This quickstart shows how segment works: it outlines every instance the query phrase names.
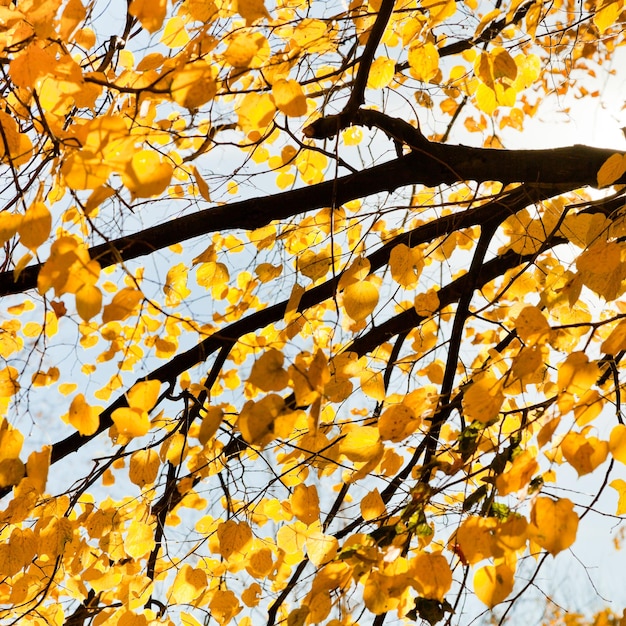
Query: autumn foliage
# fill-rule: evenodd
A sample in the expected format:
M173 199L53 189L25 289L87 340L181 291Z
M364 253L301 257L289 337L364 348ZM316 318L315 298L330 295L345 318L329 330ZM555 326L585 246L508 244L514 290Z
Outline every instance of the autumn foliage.
M0 296L0 620L3 624L140 626L217 624L306 626L398 623L467 624L488 610L505 622L548 563L576 544L595 510L619 520L626 512L626 425L621 410L626 349L626 153L574 144L539 150L509 150L544 108L597 97L614 72L599 75L626 40L626 8L623 1L354 0L350 2L273 0L0 0L0 201ZM587 474L596 481L591 498L570 487ZM619 624L622 606L599 613L596 623Z

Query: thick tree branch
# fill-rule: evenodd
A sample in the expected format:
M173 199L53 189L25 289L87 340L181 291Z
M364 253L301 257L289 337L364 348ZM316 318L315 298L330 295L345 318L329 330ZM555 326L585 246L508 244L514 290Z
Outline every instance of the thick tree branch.
M543 150L498 150L440 144L420 139L411 153L378 166L316 185L265 197L241 201L203 210L94 247L89 250L90 256L106 267L146 255L171 245L213 232L222 232L234 229L250 230L315 209L336 205L382 192L392 192L407 185L420 184L432 187L464 181L498 181L504 184L520 182L559 186L558 193L584 186L597 186L597 173L603 163L616 151L577 145L569 147ZM12 271L0 273L0 296L24 292L36 287L38 274L42 266L38 264L24 269L17 278ZM389 126L406 129L405 124L394 124L392 117ZM616 183L626 183L625 173Z

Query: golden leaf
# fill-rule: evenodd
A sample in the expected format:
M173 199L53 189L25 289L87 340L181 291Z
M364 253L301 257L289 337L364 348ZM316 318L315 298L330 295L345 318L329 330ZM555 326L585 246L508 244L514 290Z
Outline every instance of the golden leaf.
M161 27L166 16L167 4L166 0L131 0L129 8L129 13L138 19L144 29L151 33L158 31Z
M141 150L134 153L131 158L122 174L122 179L124 184L131 192L134 197L149 197L160 195L168 186L173 174L173 168L170 163L162 161L160 156L154 150Z
M496 487L499 494L503 496L519 491L527 486L532 478L540 469L534 454L528 450L524 450L521 454L517 455L507 470L496 478Z
M282 353L274 348L270 348L254 363L248 381L263 391L280 391L288 385L290 377L288 371L283 368L284 357Z
M435 599L441 602L444 598L446 593L450 590L452 583L452 573L449 565L445 557L440 553L431 553L422 551L410 561L410 567L409 572L414 577L416 590L423 598Z
M263 0L236 0L236 10L246 21L246 26L250 26L259 19L266 18L270 19L270 15L265 7Z
M293 80L278 79L272 86L272 95L277 108L286 115L292 117L299 117L306 114L307 110L307 106L306 97L300 85L297 81Z
M612 430L610 434L609 445L609 450L614 459L626 465L626 425L622 424L617 424Z
M579 476L581 476L592 472L605 461L609 451L609 446L607 442L599 440L595 437L587 435L587 429L580 433L570 432L562 439L560 446L563 455L568 462L577 472Z
M319 503L319 499L317 489L314 485L307 486L303 484L298 484L294 489L293 493L290 499L291 509L298 520L308 525L318 521L320 512Z
M19 224L18 228L18 232L20 236L20 242L25 246L34 251L43 243L45 242L50 234L52 219L50 212L43 202L35 201L28 209Z
M70 407L67 421L82 435L88 436L94 434L98 429L100 422L99 414L101 410L100 407L96 407L92 406L87 403L83 394L78 394L72 401Z
M173 16L167 22L160 41L170 48L183 47L189 42L190 38L185 26L184 22L181 17Z
M139 559L148 555L155 548L154 529L151 525L140 520L132 520L129 526L124 542L124 548L129 557L135 559Z
M386 507L377 488L375 488L367 494L361 501L360 506L361 514L364 520L368 521L373 520L385 515L386 511Z
M77 311L81 318L87 322L98 314L102 307L102 294L99 288L94 285L85 284L75 293Z
M501 389L501 382L496 380L490 372L481 376L470 385L463 395L462 402L464 414L469 421L479 421L483 423L487 423L497 418L500 410L504 401L504 395Z
M395 72L395 62L391 59L387 57L377 57L374 61L371 66L368 76L367 86L371 89L380 89L389 85L393 79Z
M209 604L210 614L221 626L225 626L236 615L243 609L233 591L227 590L217 589L214 593L212 598Z
M353 462L366 462L375 458L382 453L384 447L380 441L379 432L377 427L367 426L359 426L350 431L340 443L340 452Z
M422 251L418 248L410 248L404 244L399 244L394 247L391 252L389 262L392 278L400 285L408 289L416 285L424 265L424 260Z
M143 450L138 450L131 455L129 469L129 478L131 482L141 487L153 484L156 479L161 462L158 453L152 449L147 449Z
M423 82L427 82L434 78L439 71L439 54L437 48L430 42L424 43L419 40L411 44L408 53L408 59L411 75L416 79Z
M520 339L527 344L532 345L544 343L548 340L551 329L546 318L538 307L532 306L526 306L520 313L515 321L515 328Z
M103 323L106 323L117 320L124 320L134 313L139 303L143 298L143 294L139 290L129 287L121 290L114 296L112 302L104 307L102 318Z
M421 421L410 407L404 404L396 404L388 407L381 415L378 422L378 427L381 439L391 441L395 443L402 441L415 432L420 425Z
M626 481L622 479L615 479L608 484L618 492L618 503L616 513L614 513L618 516L626 515Z
M474 591L478 599L490 608L492 608L504 600L512 592L514 584L514 571L506 563L502 563L495 566L489 565L483 567L476 571L473 579Z
M573 509L574 505L568 498L554 499L541 496L535 500L531 513L531 521L528 527L529 538L554 556L572 545L576 538L579 518Z
M343 292L343 304L346 312L353 320L357 322L365 320L373 311L378 303L379 297L379 291L372 281L366 279L349 285Z
M217 92L216 73L214 67L204 60L197 60L187 64L181 69L175 72L170 88L173 100L178 104L192 110L196 109L213 99Z
M173 602L180 604L190 604L207 588L208 582L206 572L201 569L192 567L188 564L183 564L177 572L171 587L170 592Z

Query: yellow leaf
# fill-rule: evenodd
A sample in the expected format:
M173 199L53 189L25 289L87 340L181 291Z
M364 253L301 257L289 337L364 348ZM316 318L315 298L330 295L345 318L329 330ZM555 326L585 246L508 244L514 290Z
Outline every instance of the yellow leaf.
M581 351L571 353L559 366L558 371L557 382L559 390L574 394L581 396L590 389L591 386L595 384L600 374L600 370L596 363L589 363L587 355Z
M307 106L306 97L300 85L297 81L293 80L278 79L272 86L272 95L277 108L286 115L292 117L298 117L306 114L307 110Z
M429 23L433 26L438 23L441 22L455 14L456 10L456 2L453 0L421 0L420 6L425 10L429 11L430 20Z
M246 442L253 445L258 445L262 447L274 439L274 423L285 408L284 399L276 394L270 394L257 402L249 401L244 405L237 421L238 428Z
M387 576L376 570L371 570L368 575L363 590L363 600L365 605L369 611L377 615L386 613L396 609L399 603L399 598L392 595L392 587L396 581L395 576Z
M259 579L265 578L274 568L274 563L272 559L272 551L268 548L263 548L254 551L250 555L246 567L246 571L252 576Z
M14 214L7 211L2 211L0 214L0 246L4 246L5 243L15 236L19 228L23 218L23 215Z
M605 0L599 3L599 6L593 16L593 21L601 35L609 27L617 22L623 7L623 3L622 0Z
M189 42L190 38L185 27L184 22L181 17L175 16L170 18L167 22L160 41L170 48L183 47Z
M84 321L87 322L97 315L100 311L102 307L102 294L99 288L94 285L85 284L75 293L77 312Z
M238 119L238 124L245 133L253 138L258 138L272 120L276 111L272 97L267 93L258 93L252 92L245 95L237 109Z
M148 413L144 411L127 407L123 407L114 410L111 416L118 433L126 437L139 437L144 435L150 430L150 425Z
M626 514L626 481L622 479L614 479L610 484L611 487L615 489L618 493L618 504L616 512L616 515L621 516Z
M350 431L340 443L340 452L353 462L366 462L374 458L381 453L384 448L380 440L378 428L370 426L359 426Z
M233 591L217 589L214 593L212 598L209 604L210 614L216 620L220 626L224 626L228 623L240 612L242 608L238 600Z
M366 319L372 312L378 303L379 295L379 291L372 281L366 279L354 283L345 288L343 295L343 302L346 312L354 321L358 322Z
M477 516L470 516L463 521L456 533L455 538L458 553L462 555L463 562L472 565L484 559L495 556L496 550L494 535L497 524L495 518L485 518Z
M504 402L504 396L501 390L501 383L494 378L492 374L486 374L481 376L474 382L469 387L465 392L462 399L463 409L466 418L471 421L479 421L483 423L487 423L497 418L503 402Z
M158 31L161 27L166 16L167 0L132 0L129 9L129 13L138 19L144 29L151 33Z
M317 489L314 485L307 486L303 484L298 484L294 489L293 493L290 499L291 509L298 520L308 525L318 521L320 512L319 505L319 499Z
M257 68L262 66L266 62L270 55L270 48L267 39L259 32L243 32L235 33L229 40L228 46L224 54L224 59L231 65L236 68Z
M237 522L233 520L229 520L218 525L217 534L219 542L219 552L225 559L231 561L236 560L240 560L246 557L252 545L253 536L249 525L245 521Z
M7 459L18 458L24 441L24 437L20 431L12 427L4 418L0 418L0 459Z
M495 566L489 565L483 567L476 571L474 578L474 591L479 600L491 608L503 601L512 592L514 584L514 572L506 563L502 563Z
M423 82L427 82L434 78L439 71L439 54L437 48L430 42L424 43L419 40L411 44L408 53L408 59L411 75L416 79Z
M286 387L289 383L289 373L283 367L284 357L281 351L271 348L264 353L253 365L248 381L263 391L280 391Z
M531 345L545 343L549 337L551 329L546 318L538 307L532 306L526 306L520 313L515 321L515 328L520 339L526 344Z
M415 579L416 589L422 597L430 599L435 599L442 602L446 594L452 586L452 573L449 565L445 557L440 553L420 552L417 556L412 559L410 563L410 572Z
M422 317L429 317L439 309L440 305L438 294L434 289L431 289L426 292L418 294L414 300L414 307L418 315Z
M83 394L78 394L72 401L69 410L68 421L81 435L88 436L94 434L98 429L100 422L99 414L101 409L97 407L90 406L86 401Z
M17 485L25 475L25 467L23 462L18 458L7 458L0 460L0 489Z
M270 19L270 15L264 5L263 0L236 0L236 10L246 21L246 26L250 26L259 19L266 18Z
M132 520L129 526L124 542L124 548L129 557L139 559L148 555L155 548L155 541L153 535L154 529L151 525L139 520Z
M102 318L103 323L106 323L117 320L123 320L133 314L139 302L143 299L143 295L139 290L132 288L124 288L115 295L111 303L105 306L103 311Z
M195 166L192 166L192 172L200 193L203 199L209 202L211 201L210 196L209 189L207 184Z
M416 285L424 265L424 260L422 252L419 248L410 248L404 244L399 244L393 248L390 255L389 264L391 271L392 278L400 285L408 289Z
M363 393L369 397L381 402L384 400L386 395L385 388L384 378L381 372L373 372L363 371L360 375L360 388Z
M180 568L177 573L170 589L170 593L173 601L178 604L190 604L206 589L208 584L206 572L202 569L196 569L185 563Z
M582 433L569 432L563 439L560 445L563 455L568 462L577 472L579 476L581 476L592 472L605 461L609 451L609 446L607 442L598 440L596 437L588 436L584 430Z
M192 110L196 109L214 98L217 92L216 73L215 69L210 64L203 60L197 60L187 64L181 69L175 72L170 88L173 100L178 104ZM200 183L198 183L200 190L202 194L202 188ZM198 181L197 170L196 171L196 181Z
M256 274L263 283L269 282L282 274L283 268L282 264L274 267L271 263L260 263L255 269Z
M201 444L206 445L214 436L222 422L224 414L223 409L213 406L209 406L207 409L202 421L198 435L198 438Z
M378 427L381 439L391 441L395 443L402 441L418 429L422 421L418 417L410 407L404 404L396 404L388 407L379 418Z
M367 86L371 89L380 89L389 85L393 79L395 72L395 62L391 59L387 57L377 57L372 64L368 77Z
M52 218L50 212L44 203L36 201L29 207L19 225L18 230L20 237L20 242L26 247L34 251L45 242L50 234Z
M306 548L309 559L317 568L333 560L337 554L339 545L337 539L331 535L325 535L320 532L312 532L307 535L306 542Z
M32 451L28 457L26 465L26 473L40 494L44 493L47 480L51 457L52 446L47 445L42 447L41 451Z
M152 150L141 150L134 153L131 158L122 174L122 181L135 197L149 197L161 194L168 186L173 174L173 168L171 164L162 161L158 153Z
M479 110L490 116L493 114L498 104L495 91L484 83L480 83L475 92L476 105Z
M55 367L51 367L47 372L40 370L34 373L32 377L32 383L34 387L41 386L48 386L57 382L60 376L60 370Z
M62 40L67 41L74 33L86 16L86 10L81 1L82 0L69 0L69 1L63 11L60 22L60 33Z
M626 319L621 319L610 334L604 341L601 346L601 351L610 355L615 355L626 348Z
M614 459L626 465L626 425L622 424L617 424L612 430L610 434L609 447L610 452Z
M496 478L496 485L499 495L504 496L519 491L527 486L533 477L540 469L533 453L529 450L525 450L514 459L508 470Z
M161 462L158 453L152 449L139 450L133 453L130 458L129 473L129 478L133 484L143 487L154 483L156 479Z
M367 494L361 501L360 506L361 514L364 520L368 521L373 520L385 515L386 511L386 507L377 488L375 488Z
M584 285L608 301L613 300L620 294L622 280L625 276L625 271L621 256L622 249L620 244L612 241L606 242L600 240L587 248L576 260L576 265L579 271Z
M166 297L165 301L167 306L175 307L192 293L187 287L187 278L188 270L187 265L183 263L179 263L168 270L163 290Z
M531 513L531 521L528 527L528 536L536 543L554 556L571 546L575 542L579 518L573 509L574 505L569 499L564 498L556 500L541 496L535 500Z
M156 405L160 392L161 382L157 380L141 381L133 385L126 395L129 406L134 409L142 410L148 412Z

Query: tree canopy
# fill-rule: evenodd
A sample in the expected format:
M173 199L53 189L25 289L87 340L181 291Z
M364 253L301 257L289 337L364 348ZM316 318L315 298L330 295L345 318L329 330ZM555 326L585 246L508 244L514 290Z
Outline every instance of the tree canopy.
M626 154L612 147L573 145L534 150L522 134L544 111L598 99L617 77L613 64L626 40L625 1L521 0L352 0L348 2L287 0L0 0L1 243L5 252L0 274L0 621L7 624L234 625L468 624L493 608L504 622L536 582L545 564L573 546L597 512L619 521L626 512L626 424L621 410L626 350ZM576 478L590 475L592 496L570 489ZM601 619L618 624L615 612L605 610Z

